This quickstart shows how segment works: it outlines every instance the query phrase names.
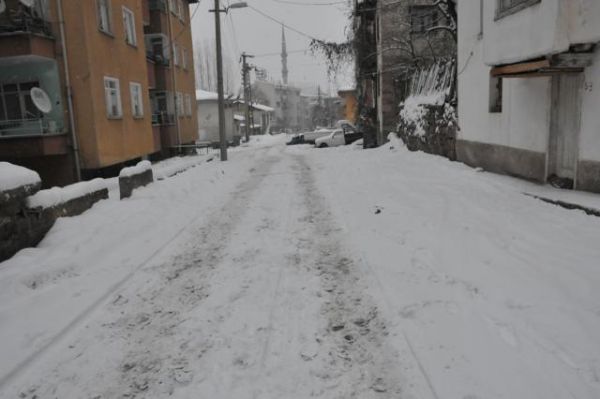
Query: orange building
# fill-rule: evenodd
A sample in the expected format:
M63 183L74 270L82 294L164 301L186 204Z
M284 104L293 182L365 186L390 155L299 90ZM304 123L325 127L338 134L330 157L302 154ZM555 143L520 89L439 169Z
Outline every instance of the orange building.
M345 119L353 123L356 123L358 115L357 114L358 110L357 91L354 89L347 89L338 91L338 96L344 100L344 104L343 108L344 118Z
M150 156L167 156L176 152L180 145L196 141L197 118L191 106L196 103L189 4L198 0L35 0L32 8L17 0L6 0L6 9L0 16L0 159L35 169L42 177L45 185L62 185L77 180L78 172L84 177L114 175L123 165ZM31 87L39 87L47 93L52 106L50 112L42 113L31 99Z

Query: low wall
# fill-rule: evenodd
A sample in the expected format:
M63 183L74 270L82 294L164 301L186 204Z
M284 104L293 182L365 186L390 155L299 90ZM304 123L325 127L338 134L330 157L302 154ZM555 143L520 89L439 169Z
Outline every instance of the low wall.
M120 173L119 178L120 199L130 198L135 189L141 187L151 184L154 180L152 169L149 161L143 161L132 167L123 169Z
M76 216L91 208L97 202L108 197L108 191L102 179L96 179L95 181L78 183L67 187L38 191L41 184L25 185L10 190L0 191L0 261L6 260L23 248L36 246L45 236L59 217Z

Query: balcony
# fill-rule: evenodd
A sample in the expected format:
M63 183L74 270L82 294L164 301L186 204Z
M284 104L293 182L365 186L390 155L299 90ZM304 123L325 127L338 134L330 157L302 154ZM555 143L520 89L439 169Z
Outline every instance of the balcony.
M165 12L167 11L167 7L166 0L149 0L149 10L152 11L158 11Z
M33 119L10 120L0 120L0 138L19 136L37 136L50 135L59 133L58 122L53 120L47 120L40 118L31 118Z
M9 7L0 16L0 57L8 57L34 55L49 58L54 58L54 47L55 45L50 23L44 19Z
M152 125L157 126L165 126L174 125L175 123L175 118L174 114L166 112L167 111L160 111L152 114Z

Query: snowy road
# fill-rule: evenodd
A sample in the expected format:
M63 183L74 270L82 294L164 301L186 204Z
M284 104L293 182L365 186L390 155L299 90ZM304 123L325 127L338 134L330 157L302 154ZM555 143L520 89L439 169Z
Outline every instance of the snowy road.
M142 190L129 201L105 204L56 228L38 250L25 251L0 266L0 350L9 355L0 359L0 397L5 398L303 398L445 398L468 399L507 398L600 398L600 276L599 219L545 204L511 189L510 182L435 158L388 147L373 151L317 150L308 147L286 148L274 139L271 144L234 152L228 165L211 164ZM84 221L91 227L84 231L76 223ZM106 215L116 215L106 227Z

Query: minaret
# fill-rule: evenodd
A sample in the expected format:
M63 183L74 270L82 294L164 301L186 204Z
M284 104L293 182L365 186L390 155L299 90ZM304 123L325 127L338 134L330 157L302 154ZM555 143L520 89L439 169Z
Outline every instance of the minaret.
M282 61L282 76L283 84L286 85L288 84L288 73L287 58L288 58L286 42L285 34L285 30L283 26L282 27L282 51L281 55Z

